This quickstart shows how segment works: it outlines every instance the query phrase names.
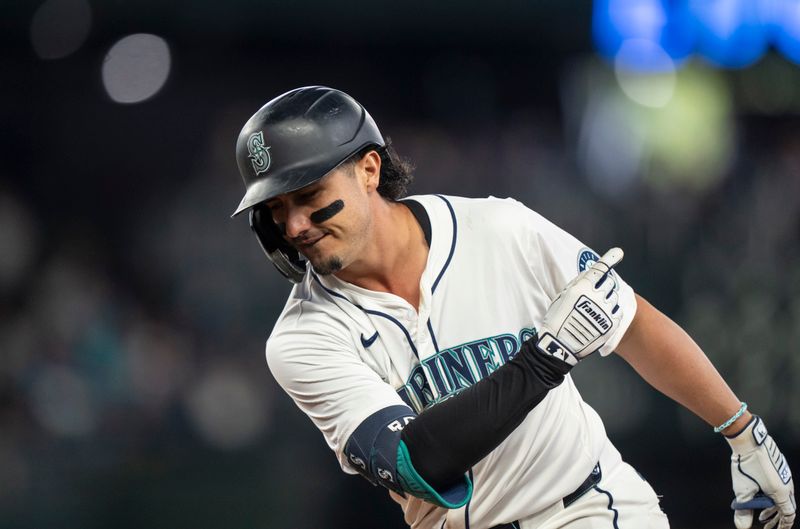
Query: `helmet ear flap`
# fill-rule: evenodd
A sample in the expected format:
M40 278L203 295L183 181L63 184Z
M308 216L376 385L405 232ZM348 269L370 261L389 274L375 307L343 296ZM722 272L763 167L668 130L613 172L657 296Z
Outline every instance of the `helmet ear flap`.
M301 283L306 271L306 262L294 248L286 242L279 228L273 221L268 207L260 203L252 208L249 215L250 225L264 253L283 276L293 283Z

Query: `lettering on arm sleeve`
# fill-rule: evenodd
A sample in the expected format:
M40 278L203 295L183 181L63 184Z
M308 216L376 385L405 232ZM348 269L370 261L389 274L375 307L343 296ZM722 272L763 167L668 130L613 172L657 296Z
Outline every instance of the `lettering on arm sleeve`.
M351 465L363 476L374 484L379 484L402 495L407 493L446 508L457 508L463 506L472 496L472 485L467 476L441 491L434 490L415 470L401 437L402 429L417 416L412 409L404 405L396 405L381 409L363 421L349 438L345 446L345 454Z
M416 416L412 409L404 405L396 405L384 408L374 413L362 422L350 437L345 446L345 453L350 464L362 475L374 484L380 484L393 491L403 494L396 472L396 454L401 432L404 426Z

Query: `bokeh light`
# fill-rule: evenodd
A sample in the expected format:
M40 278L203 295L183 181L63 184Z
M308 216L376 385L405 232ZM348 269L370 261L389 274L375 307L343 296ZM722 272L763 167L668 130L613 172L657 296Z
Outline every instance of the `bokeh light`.
M14 287L18 286L27 274L39 250L39 233L32 213L11 195L0 193L0 293L8 294Z
M589 183L595 191L615 200L630 199L641 184L660 190L681 190L702 195L719 185L731 163L730 158L736 137L732 121L732 102L729 90L715 69L691 63L679 70L658 74L632 71L619 67L612 74L606 69L587 64L569 79L574 87L587 87L581 90L574 88L568 91L571 95L567 108L575 112L576 134L580 164Z
M771 23L769 27L772 31L773 41L778 50L795 63L800 63L800 2L793 0L773 0L772 4L773 8L770 13Z
M640 178L640 170L645 158L645 135L641 124L632 118L628 100L606 88L595 92L592 96L581 119L579 142L579 162L593 190L599 194L608 198L623 199L629 197Z
M187 394L187 408L195 426L199 432L210 444L222 449L235 449L251 444L264 430L267 424L267 412L263 393L246 373L236 369L221 368L212 370L197 379L196 384Z
M679 63L689 56L695 44L695 27L688 22L685 8L678 3L661 0L596 0L594 4L593 31L596 46L602 55L608 58L618 60L619 51L628 42L628 49L623 56L627 66L631 68L651 70L655 66L647 62L651 52L657 48L668 54L674 61Z
M730 157L736 141L731 94L717 71L697 66L682 69L678 75L674 94L668 103L657 109L642 112L640 117L646 122L648 150L651 157L650 164L644 172L644 181L657 188L675 188L702 194L712 189L720 183L731 163Z
M150 34L134 34L122 38L113 45L105 56L102 67L102 78L104 86L110 98L119 103L138 103L153 97L164 85L169 75L171 64L171 57L169 47L163 38Z
M670 101L675 91L676 79L675 65L671 58L658 44L642 39L631 39L625 41L618 52L615 62L615 72L618 84L624 93L635 102L648 107L663 107ZM647 68L630 68L631 64L635 65L642 59L646 60Z
M33 382L32 389L32 398L33 412L42 427L52 434L63 437L78 437L90 434L97 424L96 408L92 400L90 391L87 381L80 374L65 366L51 365L40 370Z
M693 54L704 58L717 67L737 69L752 65L762 58L771 45L796 63L800 57L800 4L795 0L595 0L592 27L595 45L600 55L609 60L619 61L618 55L623 43L635 40L638 44L626 53L627 67L635 69L650 70L658 66L658 61L651 63L648 53L654 47L642 46L642 40L661 47L679 66Z
M88 36L92 19L90 5L84 0L46 0L37 10L33 17L30 28L30 35L31 43L36 54L43 59L59 59L70 55L80 48Z
M689 11L697 22L698 34L697 51L713 63L723 67L739 68L751 65L759 59L768 47L768 34L761 8L763 1L745 0L688 0Z

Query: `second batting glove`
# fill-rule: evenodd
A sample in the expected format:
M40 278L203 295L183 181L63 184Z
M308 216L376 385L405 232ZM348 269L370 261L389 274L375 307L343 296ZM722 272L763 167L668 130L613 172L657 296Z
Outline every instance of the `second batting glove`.
M735 499L731 507L735 510L734 521L737 529L748 529L752 527L754 513L752 509L764 508L758 521L765 522L764 529L788 529L792 527L796 512L796 506L792 473L785 458L768 432L761 418L754 415L747 426L735 436L726 438L732 449L731 469Z

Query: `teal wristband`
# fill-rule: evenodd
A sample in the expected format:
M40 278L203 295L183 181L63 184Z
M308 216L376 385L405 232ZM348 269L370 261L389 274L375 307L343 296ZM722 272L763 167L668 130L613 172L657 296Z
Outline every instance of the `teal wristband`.
M741 402L741 405L738 411L730 418L722 424L714 428L714 433L719 433L727 428L731 425L744 414L748 406L746 402Z
M439 492L429 485L417 472L413 465L405 442L401 440L398 445L397 456L397 478L402 489L412 495L444 508L455 509L462 507L468 503L472 497L473 488L472 483L467 474L463 475L461 481L456 483L446 491Z

